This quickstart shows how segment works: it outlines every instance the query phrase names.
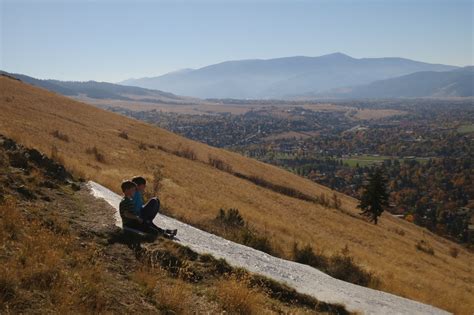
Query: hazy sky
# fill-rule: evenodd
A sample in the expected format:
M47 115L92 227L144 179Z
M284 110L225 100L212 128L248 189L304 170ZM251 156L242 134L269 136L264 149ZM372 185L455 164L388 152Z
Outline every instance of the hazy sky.
M228 60L243 59L264 59L294 55L317 56L340 51L356 58L394 56L429 62L464 66L474 64L473 57L474 0L375 0L279 1L275 0L239 1L223 0L217 1L114 1L110 0L82 1L1 0L1 24L0 69L41 78L52 78L64 80L99 80L115 82L132 77L153 76L184 68L195 68Z

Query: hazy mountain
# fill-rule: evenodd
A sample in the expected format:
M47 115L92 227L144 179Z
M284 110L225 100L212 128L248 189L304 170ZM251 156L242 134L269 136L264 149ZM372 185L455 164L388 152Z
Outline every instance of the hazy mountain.
M350 88L337 89L323 93L312 94L312 96L320 97L343 98L384 98L415 97L470 97L474 96L474 67L470 66L454 70L441 72L429 71L418 72L411 74L395 78L377 81L369 84Z
M335 53L318 57L306 57L302 56L281 58L265 60L252 60L230 61L208 66L198 69L175 72L156 77L137 79L132 79L121 82L123 84L163 90L178 94L204 98L280 98L292 95L300 95L308 93L320 92L330 89L347 86L351 86L369 83L377 80L386 79L421 71L445 71L457 68L452 66L425 63L399 58L368 58L356 59L341 53Z
M0 71L0 74L4 74L18 79L24 82L67 96L82 96L97 99L130 100L128 101L136 100L152 102L162 100L169 100L178 101L184 99L173 94L157 90L146 89L138 87L115 84L104 82L88 81L84 82L72 81L46 80L42 80L20 74L14 74Z

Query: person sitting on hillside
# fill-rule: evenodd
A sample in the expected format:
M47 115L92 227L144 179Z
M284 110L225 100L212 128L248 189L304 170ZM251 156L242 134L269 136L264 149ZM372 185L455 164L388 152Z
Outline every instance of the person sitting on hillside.
M156 197L151 198L145 205L144 202L144 194L146 187L146 182L145 177L137 176L132 179L132 183L136 184L136 190L133 196L134 208L134 213L141 218L146 226L152 229L156 232L161 233L172 234L176 234L176 230L164 230L155 225L153 221L159 211L160 207L160 200Z
M145 177L137 176L132 179L132 181L136 186L136 190L133 196L134 210L135 214L144 220L145 224L158 229L153 223L153 220L156 216L159 210L160 206L160 200L156 197L152 198L144 205L144 192L146 188L146 182Z
M128 227L130 228L142 230L144 226L144 220L140 216L135 213L135 205L133 199L133 197L136 191L136 184L133 182L128 180L122 182L121 187L124 196L119 205L119 212L122 219L123 227Z

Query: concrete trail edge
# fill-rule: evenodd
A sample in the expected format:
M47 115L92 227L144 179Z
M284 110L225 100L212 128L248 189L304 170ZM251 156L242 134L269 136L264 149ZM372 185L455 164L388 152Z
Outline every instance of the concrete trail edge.
M386 315L397 314L451 314L436 307L384 292L356 285L336 279L312 267L272 256L249 247L235 243L210 233L201 230L172 218L158 214L154 221L158 226L169 229L178 229L180 243L201 254L210 254L217 258L224 258L231 266L244 268L251 272L262 275L292 287L301 293L309 295L321 301L337 304L343 304L349 311L367 314L382 314ZM115 209L114 217L116 225L120 228L122 224L118 209L121 197L105 187L90 180L87 185L94 197L103 199Z

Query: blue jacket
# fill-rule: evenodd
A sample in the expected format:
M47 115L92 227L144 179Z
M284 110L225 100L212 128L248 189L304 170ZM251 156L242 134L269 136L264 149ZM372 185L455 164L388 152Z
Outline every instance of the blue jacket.
M136 191L133 197L134 207L134 211L137 216L140 216L141 210L144 204L144 199L142 194L138 191Z

